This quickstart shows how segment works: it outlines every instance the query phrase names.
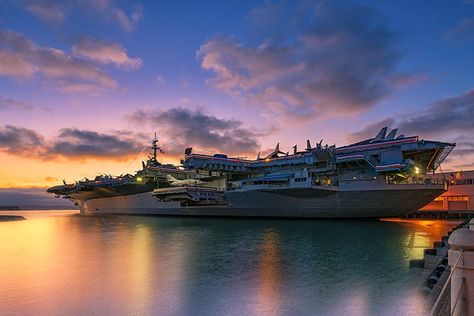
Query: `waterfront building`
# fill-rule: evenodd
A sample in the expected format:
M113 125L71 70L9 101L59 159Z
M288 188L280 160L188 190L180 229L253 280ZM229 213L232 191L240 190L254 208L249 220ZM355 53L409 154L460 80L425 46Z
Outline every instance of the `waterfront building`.
M450 172L443 174L436 174L432 176L433 178L440 179L446 178L449 182L449 186L447 191L435 199L431 203L420 209L423 211L474 211L474 170L467 171Z

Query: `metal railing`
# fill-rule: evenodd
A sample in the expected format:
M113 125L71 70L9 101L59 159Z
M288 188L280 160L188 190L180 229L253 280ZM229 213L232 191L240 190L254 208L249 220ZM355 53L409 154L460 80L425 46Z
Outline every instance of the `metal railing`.
M455 271L458 267L459 262L463 256L463 252L462 251L458 258L451 271L449 276L446 281L437 298L431 310L429 315L432 316L437 316L439 311L439 306L442 299L445 295L446 290L448 289L448 285L450 285L451 279ZM461 284L461 288L459 289L457 298L456 299L454 307L451 309L454 311L456 310L458 301L462 296L461 297L462 288L463 284Z
M386 183L389 184L399 185L408 184L422 184L426 185L435 184L443 185L447 182L446 181L445 179L437 179L426 177L408 177L404 179L399 179L401 178L395 179L391 179L388 177L386 177Z
M368 154L365 155L365 160L374 168L378 165L380 164L379 161L370 155Z

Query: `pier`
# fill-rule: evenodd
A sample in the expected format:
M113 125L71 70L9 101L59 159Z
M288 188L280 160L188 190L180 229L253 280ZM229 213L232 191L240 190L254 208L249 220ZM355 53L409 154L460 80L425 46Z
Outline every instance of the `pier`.
M461 316L474 315L474 219L464 221L458 225L439 241L434 242L433 248L424 250L424 259L411 260L409 264L410 268L418 269L422 269L420 273L424 274L426 281L421 290L427 295L427 302L430 307L430 316L434 316L457 315Z
M409 214L403 217L409 219L458 219L463 220L470 219L474 218L474 210L461 210L455 211L449 210L451 211L442 210L430 211L422 210L418 210Z

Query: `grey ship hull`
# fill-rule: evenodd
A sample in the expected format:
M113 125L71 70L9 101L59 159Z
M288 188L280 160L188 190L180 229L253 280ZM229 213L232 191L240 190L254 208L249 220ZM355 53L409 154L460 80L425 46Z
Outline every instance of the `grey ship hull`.
M188 206L182 207L179 202L164 202L160 201L149 193L144 193L121 196L99 198L78 202L82 214L131 214L187 216L218 216L251 217L329 218L376 218L402 216L419 209L430 202L445 191L444 187L437 185L404 185L392 188L345 191L308 188L280 190L230 191L224 193L229 205L211 206Z

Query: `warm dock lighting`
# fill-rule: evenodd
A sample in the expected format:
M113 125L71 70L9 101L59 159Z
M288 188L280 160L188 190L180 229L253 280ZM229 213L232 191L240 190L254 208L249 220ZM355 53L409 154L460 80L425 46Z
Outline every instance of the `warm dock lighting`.
M143 178L142 177L138 177L136 178L137 182L142 182Z
M420 169L417 167L415 167L414 170L415 170L415 174L419 174L420 173Z

